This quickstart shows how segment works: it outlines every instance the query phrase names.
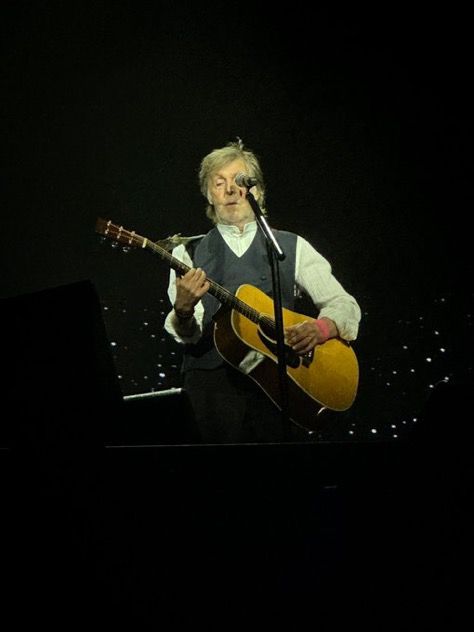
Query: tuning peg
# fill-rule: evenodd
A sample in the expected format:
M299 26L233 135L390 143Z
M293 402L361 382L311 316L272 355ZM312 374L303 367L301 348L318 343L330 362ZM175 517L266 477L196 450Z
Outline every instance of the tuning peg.
M129 253L131 249L129 246L122 246L122 252L125 253Z
M111 247L115 249L116 248L117 248L119 244L117 243L119 242L112 242L111 245Z

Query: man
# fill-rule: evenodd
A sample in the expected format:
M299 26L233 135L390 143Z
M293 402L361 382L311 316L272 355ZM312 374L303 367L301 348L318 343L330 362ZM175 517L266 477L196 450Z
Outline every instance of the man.
M272 291L271 272L264 236L257 223L247 196L247 188L237 185L235 179L239 173L255 178L256 185L249 189L265 214L265 187L259 160L253 152L245 149L239 139L204 156L200 166L199 179L201 191L208 201L207 215L215 225L208 233L173 249L173 255L191 268L181 277L171 269L168 292L173 308L166 317L164 329L183 345L183 384L190 397L203 443L277 442L288 439L288 431L276 406L250 375L263 356L251 349L241 370L237 370L222 357L214 343L212 318L221 305L209 291L213 281L233 294L241 284L250 284L270 295ZM309 318L303 322L285 329L285 342L299 355L307 354L330 338L338 337L348 341L356 340L361 313L356 301L333 276L329 262L302 237L286 231L274 231L286 255L285 260L279 264L282 307L292 310L297 292L304 292L310 297L319 312L317 319ZM291 439L302 439L294 425Z

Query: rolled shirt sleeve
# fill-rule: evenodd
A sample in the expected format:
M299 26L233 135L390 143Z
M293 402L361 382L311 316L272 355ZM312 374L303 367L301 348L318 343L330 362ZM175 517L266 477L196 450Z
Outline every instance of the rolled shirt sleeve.
M334 321L338 329L339 335L343 340L352 341L357 338L361 314L360 308L354 297L346 291L338 280L334 277L330 263L318 252L314 248L310 243L300 236L297 238L295 284L302 290L307 293L319 311L318 317L326 317Z

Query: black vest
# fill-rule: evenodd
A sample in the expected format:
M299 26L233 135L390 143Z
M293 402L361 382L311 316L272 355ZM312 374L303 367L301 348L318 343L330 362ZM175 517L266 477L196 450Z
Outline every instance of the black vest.
M259 228L251 244L243 256L238 257L228 246L217 228L214 228L198 242L193 242L194 252L190 253L195 267L201 267L211 279L234 294L241 284L250 284L264 291L267 295L272 296L272 277L265 239ZM204 309L203 334L198 343L185 345L182 369L184 371L196 368L211 369L221 365L225 362L215 348L213 340L213 323L212 318L219 308L221 304L208 292L202 299ZM295 286L296 234L285 231L273 230L274 234L286 255L285 261L279 262L279 273L283 307L294 310Z

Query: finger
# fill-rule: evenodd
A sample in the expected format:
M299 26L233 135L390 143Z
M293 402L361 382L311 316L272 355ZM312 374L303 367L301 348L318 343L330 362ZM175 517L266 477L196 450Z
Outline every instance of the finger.
M203 270L199 269L197 269L194 275L191 280L192 283L194 287L200 287L205 283L206 279L206 274Z
M298 355L304 355L310 352L315 348L315 344L307 344L302 348L297 351Z
M207 293L210 287L210 285L209 281L206 280L198 290L197 289L196 295L199 299L200 298L205 294Z
M301 351L306 347L308 343L307 340L304 339L292 345L292 349L296 352L300 352Z
M295 332L300 331L303 326L305 326L307 321L302 321L304 322L301 322L291 326L289 326L285 329L289 332Z
M290 338L294 338L300 335L301 335L300 325L292 325L294 326L289 326L285 328L285 334Z
M312 335L307 335L292 346L293 350L299 353L305 353L309 351L314 347L316 343L316 338Z
M179 285L184 288L191 292L194 292L202 287L206 279L206 273L200 269L192 269L187 272L179 281Z

